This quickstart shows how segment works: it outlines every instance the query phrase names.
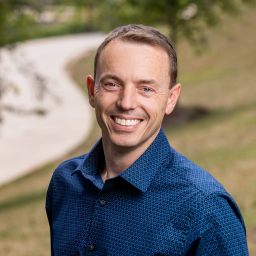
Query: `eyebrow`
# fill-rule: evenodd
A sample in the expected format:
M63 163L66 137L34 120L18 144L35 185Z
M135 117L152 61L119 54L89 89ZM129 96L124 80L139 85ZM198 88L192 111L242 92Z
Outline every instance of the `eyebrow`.
M139 80L138 83L141 84L150 84L148 85L153 84L158 85L158 82L156 80L152 79L146 80L148 79L141 79L143 80Z
M108 79L112 79L117 81L121 83L123 81L121 79L114 75L108 74L106 75L105 75L99 79L99 83L103 83L104 81Z
M114 75L108 74L105 75L99 79L99 83L104 83L104 81L108 79L112 79L118 81L119 83L123 83L123 81L118 77ZM135 83L140 84L155 85L159 85L159 84L156 80L152 79L142 79L140 80L139 80Z

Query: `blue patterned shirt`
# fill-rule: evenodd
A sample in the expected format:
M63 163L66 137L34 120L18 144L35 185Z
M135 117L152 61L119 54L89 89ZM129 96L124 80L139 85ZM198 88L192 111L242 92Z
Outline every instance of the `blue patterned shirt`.
M124 255L230 255L249 255L248 253L244 223L237 205L221 184L216 181L212 176L177 152L170 146L164 133L161 129L156 139L140 158L135 161L129 168L115 178L110 179L103 183L98 171L104 156L101 139L89 153L69 160L61 164L55 171L51 180L47 194L46 207L50 227L52 255L58 256L89 255L109 255L113 256Z

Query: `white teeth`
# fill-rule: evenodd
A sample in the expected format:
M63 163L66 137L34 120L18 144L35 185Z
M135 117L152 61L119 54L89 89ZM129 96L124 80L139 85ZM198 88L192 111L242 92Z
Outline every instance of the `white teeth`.
M140 120L134 119L136 120L130 120L122 119L115 117L114 120L117 124L119 124L123 126L127 126L136 125L140 123Z

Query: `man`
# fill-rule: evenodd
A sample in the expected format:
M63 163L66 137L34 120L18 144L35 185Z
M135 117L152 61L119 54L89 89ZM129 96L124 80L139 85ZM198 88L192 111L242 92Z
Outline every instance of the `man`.
M179 96L181 84L176 83L177 71L177 63L176 54L169 40L156 29L140 25L130 25L113 30L99 48L96 55L94 77L88 76L88 92L90 105L95 109L97 120L102 131L102 137L89 153L69 160L61 164L54 173L48 189L46 207L50 226L52 255L212 255L248 255L244 223L240 212L235 202L219 183L209 174L171 148L161 128L164 115L172 112Z

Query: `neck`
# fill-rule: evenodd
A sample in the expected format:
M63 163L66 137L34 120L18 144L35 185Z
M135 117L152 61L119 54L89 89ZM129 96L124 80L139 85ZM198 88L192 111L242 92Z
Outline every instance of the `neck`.
M100 171L101 176L104 183L108 179L114 178L123 172L129 167L144 153L154 140L156 136L150 140L146 141L143 145L139 145L135 147L130 148L118 147L108 142L103 135L102 140L104 153L105 157L105 161L103 165L101 166Z

